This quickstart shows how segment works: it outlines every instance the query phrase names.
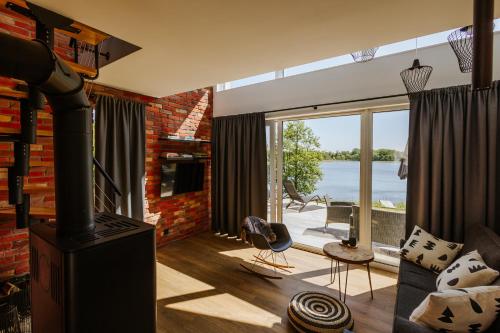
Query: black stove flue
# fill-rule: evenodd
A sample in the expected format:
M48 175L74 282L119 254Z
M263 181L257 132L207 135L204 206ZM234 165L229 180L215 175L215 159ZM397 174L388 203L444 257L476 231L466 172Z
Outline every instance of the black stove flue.
M94 217L91 137L92 133L90 104L83 91L83 80L40 41L27 41L0 32L0 75L23 80L46 96L53 112L55 181L56 201L56 224L38 224L30 228L30 258L32 302L32 324L34 333L150 333L155 332L156 306L155 247L155 234L153 226L115 214L98 214Z

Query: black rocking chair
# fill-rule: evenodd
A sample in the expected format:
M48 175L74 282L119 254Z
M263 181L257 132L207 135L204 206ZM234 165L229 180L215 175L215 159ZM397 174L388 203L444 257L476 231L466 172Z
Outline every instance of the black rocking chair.
M281 279L283 278L277 275L277 269L290 273L292 272L287 268L295 268L289 265L285 255L284 251L291 247L293 243L288 231L285 225L281 223L269 223L270 227L276 235L276 241L271 243L270 244L264 235L257 233L251 233L247 235L253 246L259 250L258 254L253 256L254 258L252 265L249 267L243 264L239 264L247 270L261 277L272 279ZM274 271L274 275L262 273L256 270L256 268L266 265L272 267ZM283 262L281 263L278 262L278 255L281 255Z

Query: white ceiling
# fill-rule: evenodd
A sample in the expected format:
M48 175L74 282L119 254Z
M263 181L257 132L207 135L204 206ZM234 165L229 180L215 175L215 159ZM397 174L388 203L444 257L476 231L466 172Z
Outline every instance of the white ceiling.
M473 0L306 0L141 0L33 0L37 4L142 47L139 51L103 68L99 82L111 86L157 97L194 89L343 54L360 49L381 45L471 24ZM500 17L500 0L495 0L495 17Z

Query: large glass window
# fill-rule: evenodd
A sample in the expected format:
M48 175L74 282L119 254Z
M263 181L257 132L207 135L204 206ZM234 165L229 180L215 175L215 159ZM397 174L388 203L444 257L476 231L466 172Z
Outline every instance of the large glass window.
M268 143L273 142L269 149L270 198L269 203L271 220L286 223L293 242L320 249L328 242L337 242L355 236L362 245L373 247L376 261L395 266L399 264L398 244L404 235L406 208L406 176L399 171L407 141L409 116L409 110L377 112L381 109L366 109L356 112L340 113L318 118L281 120L271 121Z

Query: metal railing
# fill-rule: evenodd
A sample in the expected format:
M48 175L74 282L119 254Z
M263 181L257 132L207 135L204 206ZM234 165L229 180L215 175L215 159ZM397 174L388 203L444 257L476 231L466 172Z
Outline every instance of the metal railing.
M104 169L100 163L93 157L94 171L94 183L95 187L94 198L94 207L96 212L103 212L116 213L116 203L119 196L120 198L122 194L118 187L111 177ZM107 194L105 190L99 186L95 180L98 171L104 178L106 183L109 184L112 190L111 194Z

